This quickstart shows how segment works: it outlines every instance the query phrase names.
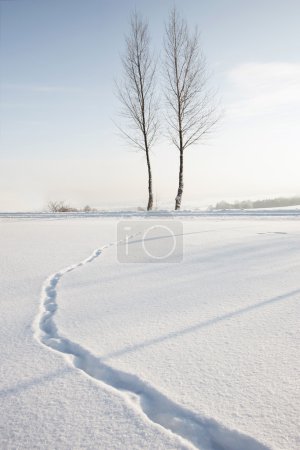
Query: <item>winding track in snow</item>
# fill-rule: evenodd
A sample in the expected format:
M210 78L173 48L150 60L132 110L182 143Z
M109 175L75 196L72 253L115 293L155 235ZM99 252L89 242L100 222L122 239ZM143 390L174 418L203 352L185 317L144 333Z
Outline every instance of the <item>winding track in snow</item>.
M74 367L81 370L91 377L115 389L128 401L152 422L159 425L168 431L173 433L181 438L188 444L204 450L266 450L270 448L251 437L225 427L213 419L202 416L174 402L155 388L135 375L111 367L103 362L99 356L94 355L87 349L61 335L54 321L55 313L58 307L57 300L57 287L62 277L67 273L72 271L93 261L100 256L103 250L113 245L118 245L119 241L97 249L85 260L67 267L48 277L42 288L40 310L34 322L35 336L39 342L51 349L69 356Z

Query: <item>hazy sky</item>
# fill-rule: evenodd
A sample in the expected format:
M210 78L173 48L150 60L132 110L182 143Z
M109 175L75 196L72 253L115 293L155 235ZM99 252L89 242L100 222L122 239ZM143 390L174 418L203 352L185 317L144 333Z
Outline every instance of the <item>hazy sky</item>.
M0 56L1 60L0 87L1 91L0 180L0 210L21 210L42 209L50 199L62 199L78 206L89 204L100 207L144 206L146 202L146 167L143 154L131 151L118 136L112 120L117 120L118 103L114 95L114 80L121 76L120 55L124 47L124 35L127 31L130 12L136 7L148 19L154 48L161 55L164 26L170 8L174 3L192 26L199 25L203 47L212 75L211 82L217 89L225 114L214 134L205 144L192 147L186 152L184 206L207 205L223 199L261 198L282 195L300 195L300 159L299 136L300 112L300 0L174 0L0 0L1 16ZM154 190L158 205L173 204L177 185L178 152L163 138L153 150ZM161 94L160 103L165 103Z

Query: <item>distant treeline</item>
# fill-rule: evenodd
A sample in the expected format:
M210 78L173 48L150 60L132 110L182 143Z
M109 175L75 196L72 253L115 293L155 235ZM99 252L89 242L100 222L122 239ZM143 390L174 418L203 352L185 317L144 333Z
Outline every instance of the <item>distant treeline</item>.
M238 201L231 203L224 201L219 202L214 206L211 207L212 210L227 209L248 209L265 208L280 207L284 207L295 206L300 205L300 197L292 197L290 198L279 198L259 200L254 201L248 200L242 201Z

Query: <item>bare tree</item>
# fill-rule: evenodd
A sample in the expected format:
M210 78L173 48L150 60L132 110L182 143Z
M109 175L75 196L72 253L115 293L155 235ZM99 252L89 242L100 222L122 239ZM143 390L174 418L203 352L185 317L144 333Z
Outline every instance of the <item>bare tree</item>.
M205 59L201 51L199 41L199 34L197 29L191 34L186 23L179 15L175 7L170 14L169 21L166 27L165 48L165 57L166 97L168 110L167 115L167 121L169 125L169 133L171 141L178 148L180 157L178 190L175 202L175 210L180 209L184 185L183 180L183 173L184 151L190 146L197 143L202 137L208 133L218 120L212 94L208 88L208 80Z
M135 12L131 15L130 32L126 39L126 50L122 59L123 67L123 77L122 82L117 85L119 98L123 107L122 114L125 118L127 123L127 127L118 127L127 140L137 149L144 152L146 157L148 177L148 201L147 210L151 210L153 206L152 174L150 160L150 151L155 139L158 127L157 112L157 104L155 94L155 77L156 65L153 56L150 51L150 42L148 28L148 24Z

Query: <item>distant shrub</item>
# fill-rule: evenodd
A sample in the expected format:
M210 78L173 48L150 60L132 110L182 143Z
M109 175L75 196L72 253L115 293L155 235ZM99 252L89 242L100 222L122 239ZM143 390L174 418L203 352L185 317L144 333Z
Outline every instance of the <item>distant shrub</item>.
M50 212L76 212L79 211L75 208L68 205L63 201L50 201L48 204L48 208Z
M48 204L48 209L49 211L54 213L63 212L94 212L98 210L94 208L93 208L88 205L87 205L82 209L78 209L67 204L63 201L50 201Z

